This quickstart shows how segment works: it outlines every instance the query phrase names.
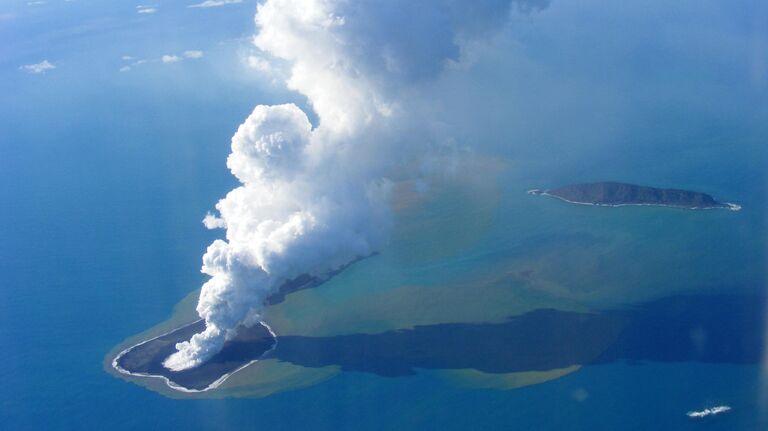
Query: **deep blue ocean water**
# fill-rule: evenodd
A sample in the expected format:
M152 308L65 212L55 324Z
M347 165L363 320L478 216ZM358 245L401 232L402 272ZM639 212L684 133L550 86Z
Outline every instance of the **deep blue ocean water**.
M588 366L557 380L513 390L470 389L452 385L428 371L397 378L348 371L320 384L259 399L174 400L111 376L102 369L103 356L119 342L166 319L178 301L201 284L200 257L217 232L206 231L199 221L235 183L225 166L230 136L256 103L304 102L302 98L249 75L237 56L252 31L252 2L202 14L180 2L164 2L157 17L138 17L133 3L111 4L82 1L71 4L52 2L33 10L22 1L1 6L0 37L13 42L0 47L0 344L0 430L85 429L638 429L758 430L768 426L768 385L763 362L617 361ZM765 296L765 142L768 137L765 70L758 67L752 50L768 45L751 15L711 2L684 2L665 15L637 7L599 9L601 1L582 6L553 1L548 10L515 20L515 51L542 67L528 68L518 60L492 59L477 65L476 75L486 80L517 72L521 78L487 95L482 85L467 85L468 102L485 98L492 113L477 119L478 138L489 144L482 150L508 161L491 226L460 254L438 262L404 262L401 275L396 251L354 269L355 281L385 274L432 283L487 272L511 263L516 270L539 261L551 281L578 287L571 300L590 308L611 309L678 294L734 293ZM618 213L530 198L523 192L528 189L603 178L700 190L745 206L740 213L627 208ZM121 74L122 56L153 57L189 49L206 50L204 59L168 67L151 63ZM695 422L685 412L721 404L733 406L730 413ZM46 58L58 66L44 75L28 75L17 68ZM444 95L445 107L466 96L459 92ZM707 321L739 319L724 310ZM586 262L596 265L594 271L575 271ZM730 44L762 40L733 51ZM595 28L587 18L613 23ZM646 38L651 23L663 29Z

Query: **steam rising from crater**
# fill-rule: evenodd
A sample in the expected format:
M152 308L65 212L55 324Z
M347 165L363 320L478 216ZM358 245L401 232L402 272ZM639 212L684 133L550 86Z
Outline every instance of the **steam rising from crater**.
M290 65L286 86L306 96L319 121L314 129L306 114L295 105L257 106L235 133L227 166L242 184L217 203L218 215L209 214L204 221L207 228L226 228L226 240L214 240L203 257L202 271L211 277L203 286L196 310L206 323L206 330L177 345L178 351L167 358L164 366L177 371L197 366L218 352L240 324L253 324L261 318L265 299L285 282L303 274L320 276L380 249L387 240L390 223L388 211L389 185L383 174L396 163L415 160L429 145L429 122L408 101L418 100L419 88L440 73L447 60L461 61L461 42L482 35L491 27L505 23L510 1L467 2L462 0L441 2L310 0L269 0L259 5L255 19L258 29L253 43L274 62Z

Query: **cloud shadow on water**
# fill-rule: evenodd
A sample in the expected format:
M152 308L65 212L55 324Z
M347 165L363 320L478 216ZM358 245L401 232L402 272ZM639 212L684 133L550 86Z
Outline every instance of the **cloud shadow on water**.
M512 318L502 323L453 323L430 325L376 334L356 334L326 337L310 337L292 336L280 337L278 347L267 356L306 367L338 366L347 371L367 372L392 377L414 374L417 369L474 369L489 373L501 373L550 370L572 366L621 361L635 361L733 363L758 363L763 349L763 299L749 296L718 295L714 296L679 296L662 299L631 308L600 313L579 313L554 310L538 310Z
M323 337L279 336L277 344L265 327L240 328L236 337L226 343L222 351L201 366L175 373L162 366L163 360L175 350L175 344L204 329L204 321L199 321L134 347L117 359L118 365L129 372L163 376L185 388L199 390L206 388L222 377L259 358L271 358L309 368L337 366L346 371L365 372L387 377L414 375L418 369L473 369L487 373L504 373L560 369L572 366L628 361L731 363L746 364L760 362L763 349L763 297L727 295L670 297L619 310L585 313L543 309L512 317L501 323L450 323L420 326L374 334L353 334Z

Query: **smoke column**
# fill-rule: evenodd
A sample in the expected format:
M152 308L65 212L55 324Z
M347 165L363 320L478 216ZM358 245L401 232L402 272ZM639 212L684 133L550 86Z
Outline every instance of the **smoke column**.
M421 1L268 0L258 6L255 19L258 30L253 43L272 61L290 66L286 86L304 95L317 115L318 123L314 128L305 113L295 105L257 106L232 137L232 150L226 165L241 183L216 204L218 215L205 216L205 227L226 229L226 240L214 240L203 257L202 271L211 277L203 286L196 310L206 323L206 330L177 345L177 351L166 359L165 366L178 371L199 365L218 352L240 324L254 324L261 318L266 298L288 280L304 274L321 276L355 259L378 251L387 241L390 223L388 211L389 185L383 174L396 163L418 157L428 142L427 122L408 101L418 97L418 88L438 75L448 60L460 61L462 41L483 35L490 29L504 24L509 14L510 1Z

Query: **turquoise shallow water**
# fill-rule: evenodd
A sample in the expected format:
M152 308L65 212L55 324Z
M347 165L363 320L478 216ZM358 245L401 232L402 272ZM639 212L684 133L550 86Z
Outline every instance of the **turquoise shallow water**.
M192 21L188 11L168 28L135 21L132 3L125 12L99 5L85 15L36 13L25 25L3 27L4 34L20 42L0 52L0 200L0 268L5 279L0 284L0 429L227 429L231 428L316 429L647 429L765 429L766 382L760 363L616 362L585 367L560 379L509 391L467 388L452 383L430 371L395 378L347 371L319 384L259 399L174 400L108 375L102 368L103 356L122 340L167 318L176 303L205 279L199 272L200 256L217 233L204 230L199 220L235 182L224 167L230 135L255 104L303 100L250 79L230 79L237 47L215 48L216 44L177 29L183 18L190 29L203 22L226 22L229 28L207 36L224 40L251 33L250 11L216 12L214 21ZM534 298L556 298L565 308L594 309L619 308L680 293L695 295L722 293L765 294L765 103L735 64L719 78L684 79L712 59L680 58L661 78L615 67L604 69L611 79L633 83L619 113L623 120L605 125L615 131L603 139L581 108L590 99L598 111L607 100L590 98L557 76L544 83L513 64L478 65L521 73L521 83L502 93L534 98L520 88L537 88L544 102L531 106L524 121L507 105L512 119L489 128L485 152L503 159L507 168L487 187L496 190L473 201L482 211L463 213L448 193L412 217L411 222L441 220L420 236L398 231L390 248L339 276L332 288L315 294L323 304L382 294L403 284L423 285L439 298L441 289L470 286L478 280L513 274L514 285ZM742 212L698 212L651 208L597 208L573 206L524 194L527 189L602 178L695 189L744 205ZM587 50L593 35L576 24L584 12L554 2L539 20L519 28L525 50L551 70L567 70L575 81L600 58ZM156 50L152 55L189 48L206 49L210 62L177 70L151 69L142 74L119 75L120 55ZM450 247L435 247L426 234L464 230L471 219L474 236ZM710 420L690 421L684 412L720 404L732 405L734 411ZM23 75L16 67L47 57L61 66L44 76ZM574 99L559 112L548 110L546 84L553 84ZM646 81L672 83L676 95L657 104L647 91ZM563 61L566 39L586 51L587 59ZM472 296L445 315L484 317L472 308ZM74 31L74 19L88 17L88 31ZM639 49L647 58L658 59L659 47ZM711 100L699 90L712 86L719 97ZM750 20L728 15L725 26ZM711 319L739 319L725 311ZM45 26L53 26L59 33L39 32ZM440 303L423 315L438 314Z

